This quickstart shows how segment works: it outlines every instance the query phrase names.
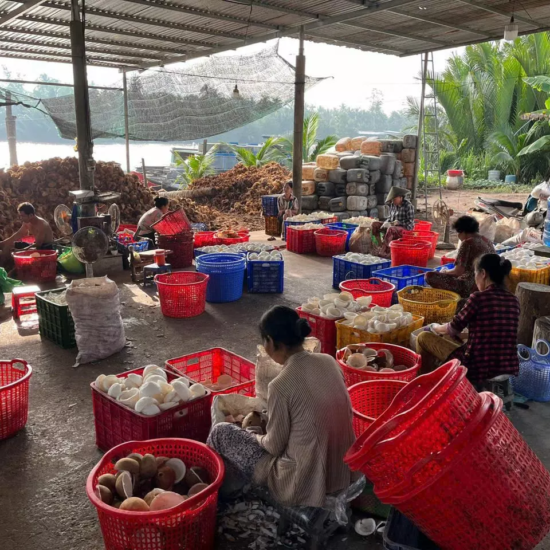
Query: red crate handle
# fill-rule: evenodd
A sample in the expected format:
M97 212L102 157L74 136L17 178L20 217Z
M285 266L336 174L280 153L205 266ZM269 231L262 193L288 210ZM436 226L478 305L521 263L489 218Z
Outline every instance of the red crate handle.
M11 359L13 360L4 361L0 360L0 364L1 363L9 364L13 370L13 368L17 369L17 367L14 367L14 363L19 363L23 364L26 370L27 371L23 377L17 380L6 385L0 386L0 396L2 392L3 392L23 383L31 377L32 373L32 367L25 361L21 359Z
M135 452L139 446L146 446L163 441L168 443L172 442L181 444L182 439L174 438L164 438L160 440L130 441L116 446L105 453L98 463L92 470L89 475L86 482L86 491L89 498L96 508L100 509L112 516L122 519L131 517L135 518L137 514L147 520L162 518L197 506L218 491L223 481L225 470L224 464L222 458L214 451L204 444L197 441L189 440L185 440L194 447L200 447L206 452L211 454L217 463L218 469L218 474L216 478L207 488L176 506L168 509L156 512L139 512L120 510L101 501L97 496L95 492L94 482L98 472L107 462L111 462L123 452Z

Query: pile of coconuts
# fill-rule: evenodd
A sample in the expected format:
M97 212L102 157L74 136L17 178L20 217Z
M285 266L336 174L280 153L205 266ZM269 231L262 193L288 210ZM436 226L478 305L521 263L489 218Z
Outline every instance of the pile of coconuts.
M104 503L121 510L137 512L155 512L165 510L177 506L189 498L198 494L206 489L211 482L208 473L204 468L195 466L188 469L182 460L149 454L133 453L119 460L114 464L115 474L108 473L99 476L96 488L96 496Z

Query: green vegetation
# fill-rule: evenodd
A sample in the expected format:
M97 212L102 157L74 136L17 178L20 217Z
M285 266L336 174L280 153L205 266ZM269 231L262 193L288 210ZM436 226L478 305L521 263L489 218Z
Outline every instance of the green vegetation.
M441 172L445 173L450 168L464 169L468 179L479 180L486 177L489 169L498 169L503 174L515 174L519 182L539 181L545 177L550 167L550 126L547 120L523 120L520 115L532 112L546 114L550 106L550 33L546 32L519 38L512 43L487 43L466 47L464 53L450 57L444 71L435 79L434 88L439 104ZM417 101L409 99L408 115L413 116L418 113Z
M175 183L180 185L181 190L187 188L190 184L196 180L215 173L213 166L215 149L213 149L205 154L192 155L184 160L176 151L176 166L182 167L184 171L177 179Z
M282 160L285 156L283 149L285 142L284 138L269 137L265 141L258 152L255 153L249 149L243 147L235 146L228 144L222 144L233 150L239 163L245 166L250 167L254 166L259 167L271 162L277 162Z
M529 193L532 189L533 185L513 184L483 179L471 179L465 181L464 184L463 189L468 190L484 191L492 193Z

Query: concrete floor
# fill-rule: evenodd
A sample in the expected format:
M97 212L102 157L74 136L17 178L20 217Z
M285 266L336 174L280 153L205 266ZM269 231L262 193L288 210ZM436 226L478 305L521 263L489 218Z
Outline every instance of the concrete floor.
M281 304L296 307L309 297L330 292L332 281L331 259L300 256L285 252L285 292L281 295L244 294L242 300L227 304L207 304L206 312L198 318L179 320L162 317L155 291L131 284L129 272L122 272L112 277L119 283L128 345L123 351L103 361L74 369L76 350L65 350L39 337L35 320L15 325L8 307L0 308L0 358L23 358L34 367L31 387L29 420L26 428L11 439L0 442L0 549L5 550L100 550L103 546L95 510L86 497L85 482L88 474L102 454L95 446L93 418L89 384L101 373L114 374L150 363L163 364L166 359L215 346L224 347L253 360L259 340L257 326L262 313L272 305ZM529 410L514 409L510 417L546 466L550 468L550 437L547 428L550 417L550 407L544 404L532 404ZM329 547L334 550L352 549L365 550L382 548L380 541L350 534L334 536ZM229 548L225 541L218 543L217 548ZM231 548L246 548L247 544L239 543ZM539 547L550 548L550 542ZM266 238L257 234L254 239Z

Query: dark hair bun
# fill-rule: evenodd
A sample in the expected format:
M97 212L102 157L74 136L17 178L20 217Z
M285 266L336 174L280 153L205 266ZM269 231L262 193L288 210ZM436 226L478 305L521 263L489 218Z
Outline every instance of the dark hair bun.
M307 337L312 331L312 330L307 320L303 318L301 318L297 320L296 325L296 331L298 335L299 336L303 338Z
M508 259L502 258L501 257L500 264L501 269L505 276L509 275L512 269L512 265L510 261Z

